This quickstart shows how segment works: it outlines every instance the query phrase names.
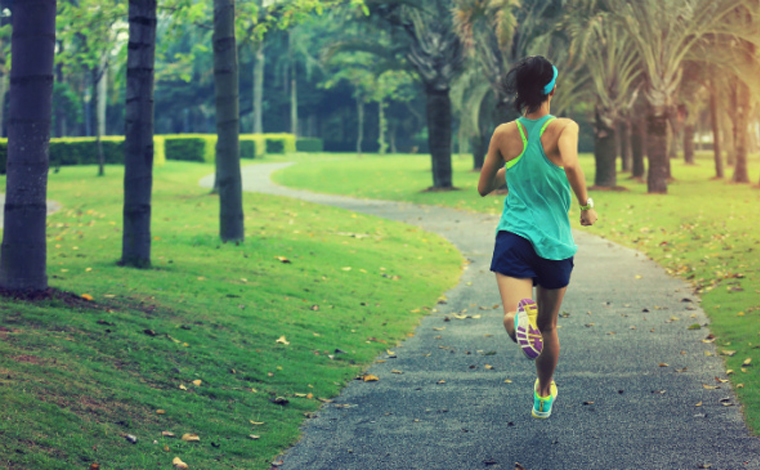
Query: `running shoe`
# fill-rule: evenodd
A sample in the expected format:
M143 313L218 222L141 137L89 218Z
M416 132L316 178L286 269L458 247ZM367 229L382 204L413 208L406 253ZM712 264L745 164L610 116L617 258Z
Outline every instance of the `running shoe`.
M518 304L518 308L515 317L515 333L518 344L526 356L531 360L535 359L540 355L543 345L542 335L537 326L538 307L534 301L530 299L523 299Z
M534 385L534 403L532 411L532 416L536 418L543 419L549 418L551 414L552 406L557 397L558 393L557 387L554 381L551 382L550 391L550 396L546 397L540 397L538 393L539 381L537 378Z

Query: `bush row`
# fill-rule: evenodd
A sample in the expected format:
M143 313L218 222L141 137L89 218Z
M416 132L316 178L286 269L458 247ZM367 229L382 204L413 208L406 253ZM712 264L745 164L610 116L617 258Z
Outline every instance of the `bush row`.
M213 134L179 134L175 135L154 135L154 166L162 166L167 160L180 160L213 163L215 158L217 136ZM299 151L322 151L322 139L306 138L297 140L292 134L240 134L240 156L245 159L262 158L265 154L288 153ZM98 153L95 137L67 137L65 138L52 138L50 142L49 159L51 167L90 164L98 164ZM123 136L102 136L101 141L106 164L124 164ZM7 158L7 139L0 139L0 174L5 174Z

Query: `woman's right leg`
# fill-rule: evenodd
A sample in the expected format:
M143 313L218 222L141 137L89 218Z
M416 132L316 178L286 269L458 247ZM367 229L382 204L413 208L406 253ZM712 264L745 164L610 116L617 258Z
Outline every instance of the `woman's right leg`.
M496 279L502 301L504 316L503 322L506 330L511 339L516 342L514 320L519 302L523 299L531 299L533 295L533 282L531 278L514 278L496 272Z

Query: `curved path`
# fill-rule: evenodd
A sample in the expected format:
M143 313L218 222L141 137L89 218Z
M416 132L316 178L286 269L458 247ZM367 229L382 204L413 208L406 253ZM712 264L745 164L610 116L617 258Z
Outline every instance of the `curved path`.
M556 374L559 396L549 421L530 418L535 369L507 338L502 327L498 292L489 267L496 217L450 209L325 195L284 188L269 182L270 173L288 164L261 164L243 168L244 189L327 204L408 223L439 234L451 241L469 262L458 285L445 295L449 300L421 322L415 335L394 350L396 357L383 357L368 370L381 379L376 382L353 381L336 399L305 424L301 441L282 456L282 470L453 469L513 468L517 461L527 470L697 469L760 469L760 440L749 433L729 383L719 384L715 378L725 376L724 366L713 344L701 342L710 331L686 329L695 322L706 326L708 320L686 282L667 276L664 270L641 254L583 232L574 233L579 247L572 283L565 300L560 320L561 358ZM452 316L467 309L466 315L481 315L461 320Z

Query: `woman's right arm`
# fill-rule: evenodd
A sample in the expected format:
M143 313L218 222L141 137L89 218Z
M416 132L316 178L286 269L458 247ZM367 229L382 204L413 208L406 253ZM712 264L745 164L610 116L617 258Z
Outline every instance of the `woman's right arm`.
M578 158L578 125L574 121L570 121L561 131L558 142L558 148L562 161L562 165L571 187L580 205L583 206L587 204L589 198L586 186L585 176L580 166ZM597 214L593 208L581 212L581 225L592 225L597 219Z

